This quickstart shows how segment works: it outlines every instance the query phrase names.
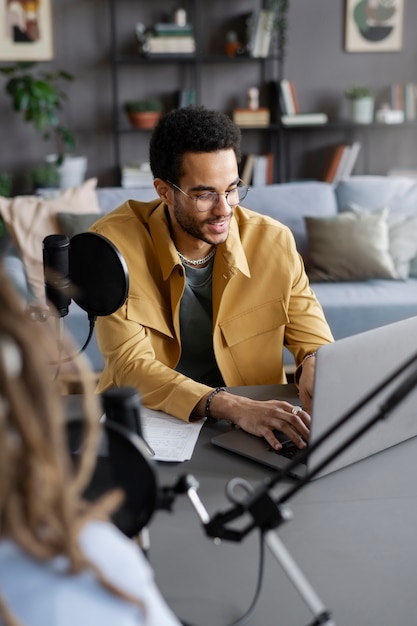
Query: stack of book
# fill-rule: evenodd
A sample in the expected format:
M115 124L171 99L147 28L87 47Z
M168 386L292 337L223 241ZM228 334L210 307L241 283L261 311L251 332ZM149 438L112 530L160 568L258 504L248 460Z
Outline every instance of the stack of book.
M327 160L323 171L320 180L334 184L349 177L352 173L357 161L358 156L361 146L360 142L356 141L352 144L338 144L330 148Z
M268 108L264 107L261 107L256 109L242 108L237 108L233 110L233 120L236 125L244 127L267 127L270 123L270 112Z
M281 115L280 117L282 125L287 126L310 125L318 125L327 123L328 119L327 114L320 112L301 113L299 106L294 84L293 80L283 79L279 83L279 100L278 104L280 109Z
M156 23L146 37L141 49L142 53L148 56L170 54L177 54L194 55L196 48L195 39L192 25L188 24L183 26L172 23Z
M143 163L134 163L123 165L121 173L121 186L125 188L133 188L153 186L153 176L151 172L149 162L145 162Z

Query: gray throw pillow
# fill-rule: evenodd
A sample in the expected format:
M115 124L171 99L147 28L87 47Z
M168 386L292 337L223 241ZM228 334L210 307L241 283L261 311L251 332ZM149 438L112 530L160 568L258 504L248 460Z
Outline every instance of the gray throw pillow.
M67 213L57 213L56 216L61 234L68 236L70 238L77 234L88 231L91 225L101 217L101 214L95 213L86 213L82 214L72 213L65 212Z
M405 280L407 279L410 273L410 263L413 258L417 256L417 217L399 213L390 213L388 217L390 252L392 258L399 278ZM341 211L352 211L356 213L371 213L376 211L368 209L356 204L351 204L346 208Z
M306 226L309 243L309 256L313 266L308 269L309 278L313 281L356 281L376 278L387 279L397 279L398 277L389 249L389 231L387 219L388 210L383 210L371 213L361 212L345 212L329 218L305 217Z

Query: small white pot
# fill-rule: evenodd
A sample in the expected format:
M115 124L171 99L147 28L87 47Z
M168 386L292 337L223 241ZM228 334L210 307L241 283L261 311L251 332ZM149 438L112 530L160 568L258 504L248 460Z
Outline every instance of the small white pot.
M373 121L374 113L374 99L371 97L364 97L351 100L350 101L351 118L352 122L360 124L368 124Z
M85 179L87 168L87 156L65 156L62 164L58 168L60 182L59 185L61 189L65 189L81 185ZM49 162L55 162L57 158L56 155L48 155L46 160Z

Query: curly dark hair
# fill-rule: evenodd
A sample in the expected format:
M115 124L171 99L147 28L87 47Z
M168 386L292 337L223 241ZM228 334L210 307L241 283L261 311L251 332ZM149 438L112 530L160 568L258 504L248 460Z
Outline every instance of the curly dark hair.
M225 113L207 109L202 106L191 106L173 110L162 117L155 128L150 143L150 165L154 177L169 181L177 185L182 174L182 165L183 155L188 152L214 152L219 150L234 149L238 164L241 158L240 148L241 136L240 130Z

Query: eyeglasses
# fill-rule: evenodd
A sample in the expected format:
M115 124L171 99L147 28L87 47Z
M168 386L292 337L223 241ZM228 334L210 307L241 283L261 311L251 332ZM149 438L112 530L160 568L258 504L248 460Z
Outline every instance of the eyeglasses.
M198 212L206 212L211 210L219 204L220 196L225 196L227 202L232 208L238 205L246 196L250 188L240 179L238 185L231 190L222 193L214 192L206 192L196 196L192 196L170 181L166 181L173 187L195 202L195 207Z

